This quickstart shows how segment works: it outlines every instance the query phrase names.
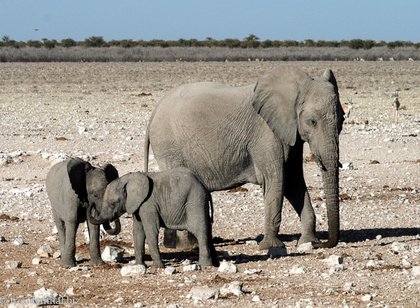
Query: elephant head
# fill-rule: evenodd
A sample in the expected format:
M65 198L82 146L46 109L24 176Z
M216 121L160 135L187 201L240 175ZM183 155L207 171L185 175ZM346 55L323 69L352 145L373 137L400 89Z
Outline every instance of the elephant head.
M322 244L323 247L333 247L337 245L339 237L339 136L344 119L344 113L340 103L337 82L331 70L327 69L320 79L311 78L305 73L292 67L285 67L278 71L265 76L260 79L255 87L252 102L253 107L265 121L283 145L292 146L308 142L312 153L316 156L316 161L322 171L324 188L326 199L328 219L328 227L329 237L327 242Z
M145 174L138 172L129 173L108 184L105 191L102 204L99 208L91 205L88 210L88 219L94 224L101 224L116 219L126 212L129 214L135 213L141 205L150 197L152 185L151 179Z
M97 204L101 204L103 195L107 184L114 179L118 177L118 172L114 166L108 164L101 168L95 168L89 163L78 158L68 161L67 169L72 187L78 196L79 200L84 204L88 203L93 205ZM110 221L108 221L103 223L104 228L107 233L114 236L120 232L120 222L115 220L115 226L113 229L110 225Z

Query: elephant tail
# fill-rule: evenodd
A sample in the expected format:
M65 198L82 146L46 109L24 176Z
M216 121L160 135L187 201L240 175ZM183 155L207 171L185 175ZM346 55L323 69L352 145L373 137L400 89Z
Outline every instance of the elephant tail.
M148 172L149 153L150 140L149 137L149 128L147 128L145 137L144 146L144 172Z
M214 213L213 202L212 197L210 192L208 192L208 200L210 208L210 224L213 224L213 219Z

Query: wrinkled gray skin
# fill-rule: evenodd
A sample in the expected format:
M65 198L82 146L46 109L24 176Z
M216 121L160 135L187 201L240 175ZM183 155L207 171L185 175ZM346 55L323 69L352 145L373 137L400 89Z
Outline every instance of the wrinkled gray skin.
M91 207L88 211L88 220L97 224L116 219L126 212L133 215L133 230L136 259L136 264L144 264L144 247L145 239L147 237L150 253L155 267L163 267L158 246L159 227L164 227L176 230L188 230L197 238L199 249L199 265L218 265L217 255L212 240L211 224L212 217L208 211L213 209L211 195L192 172L185 168L177 168L168 171L152 173L146 173L136 172L127 174L112 182L106 188L102 206L100 210Z
M265 203L265 224L264 237L259 245L261 249L285 246L278 238L284 196L288 199L300 217L302 228L302 233L298 243L313 242L315 246L332 247L336 245L339 239L339 133L344 119L336 80L331 70L327 69L321 77L314 79L299 69L286 65L260 78L256 84L242 87L232 87L217 83L198 83L183 85L171 91L158 105L153 113L148 126L145 147L145 171L148 167L149 142L161 170L184 166L193 171L210 191L224 190L247 183L261 184L263 188ZM327 242L320 244L315 233L315 216L303 175L303 143L307 141L322 172L327 209L329 238Z
M61 255L61 265L65 267L72 267L76 265L75 258L75 240L77 231L79 224L85 222L87 217L88 202L95 204L101 204L104 191L102 185L98 186L93 185L96 181L107 184L114 179L118 177L118 171L111 165L107 165L102 169L93 167L91 164L79 158L72 158L54 165L47 174L46 185L47 192L51 205L54 219L58 230ZM99 225L95 225L88 222L90 261L91 265L97 265L103 263L100 253L99 238ZM115 228L112 229L109 221L105 221L103 226L108 234L114 235L120 233L120 221L115 221Z

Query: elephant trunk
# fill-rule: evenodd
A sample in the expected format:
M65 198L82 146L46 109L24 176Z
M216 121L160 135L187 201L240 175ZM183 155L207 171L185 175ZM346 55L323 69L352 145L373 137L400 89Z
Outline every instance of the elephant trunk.
M87 212L87 215L88 221L92 223L93 224L99 225L102 224L108 224L109 229L111 229L110 225L109 224L109 220L107 219L101 218L100 215L97 214L97 211L93 205L89 205ZM117 226L116 227L117 229Z
M327 151L322 153L329 153L325 155L320 154L318 157L318 163L321 169L326 202L328 223L328 241L315 246L317 247L330 248L334 247L338 244L340 228L339 205L339 159L338 140L328 147Z
M121 229L121 224L119 219L116 219L114 222L115 226L116 227L112 228L109 221L103 224L105 231L110 235L118 235L120 233Z
M322 243L322 247L329 248L335 247L337 245L339 238L340 225L339 212L339 193L338 162L337 166L322 172L323 176L324 189L326 200L327 213L328 223L328 242Z

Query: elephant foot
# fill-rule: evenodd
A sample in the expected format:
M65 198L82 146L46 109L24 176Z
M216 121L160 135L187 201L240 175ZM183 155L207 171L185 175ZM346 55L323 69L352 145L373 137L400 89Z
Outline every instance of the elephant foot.
M214 265L211 259L210 258L206 258L206 259L199 260L198 264L201 266L214 266Z
M94 258L96 259L91 258L89 262L90 265L93 266L99 266L105 263L102 259L98 259Z
M76 262L73 260L61 260L60 263L61 267L65 268L69 268L74 267L76 266Z
M164 268L164 265L162 261L158 261L158 262L153 261L153 267L158 268Z
M265 235L261 242L259 244L259 249L262 250L266 250L272 247L285 247L284 243L276 236L269 236Z
M315 235L311 234L312 235L307 234L307 235L302 234L298 241L297 245L299 246L299 245L307 243L312 243L313 245L321 243L320 242L320 241Z

